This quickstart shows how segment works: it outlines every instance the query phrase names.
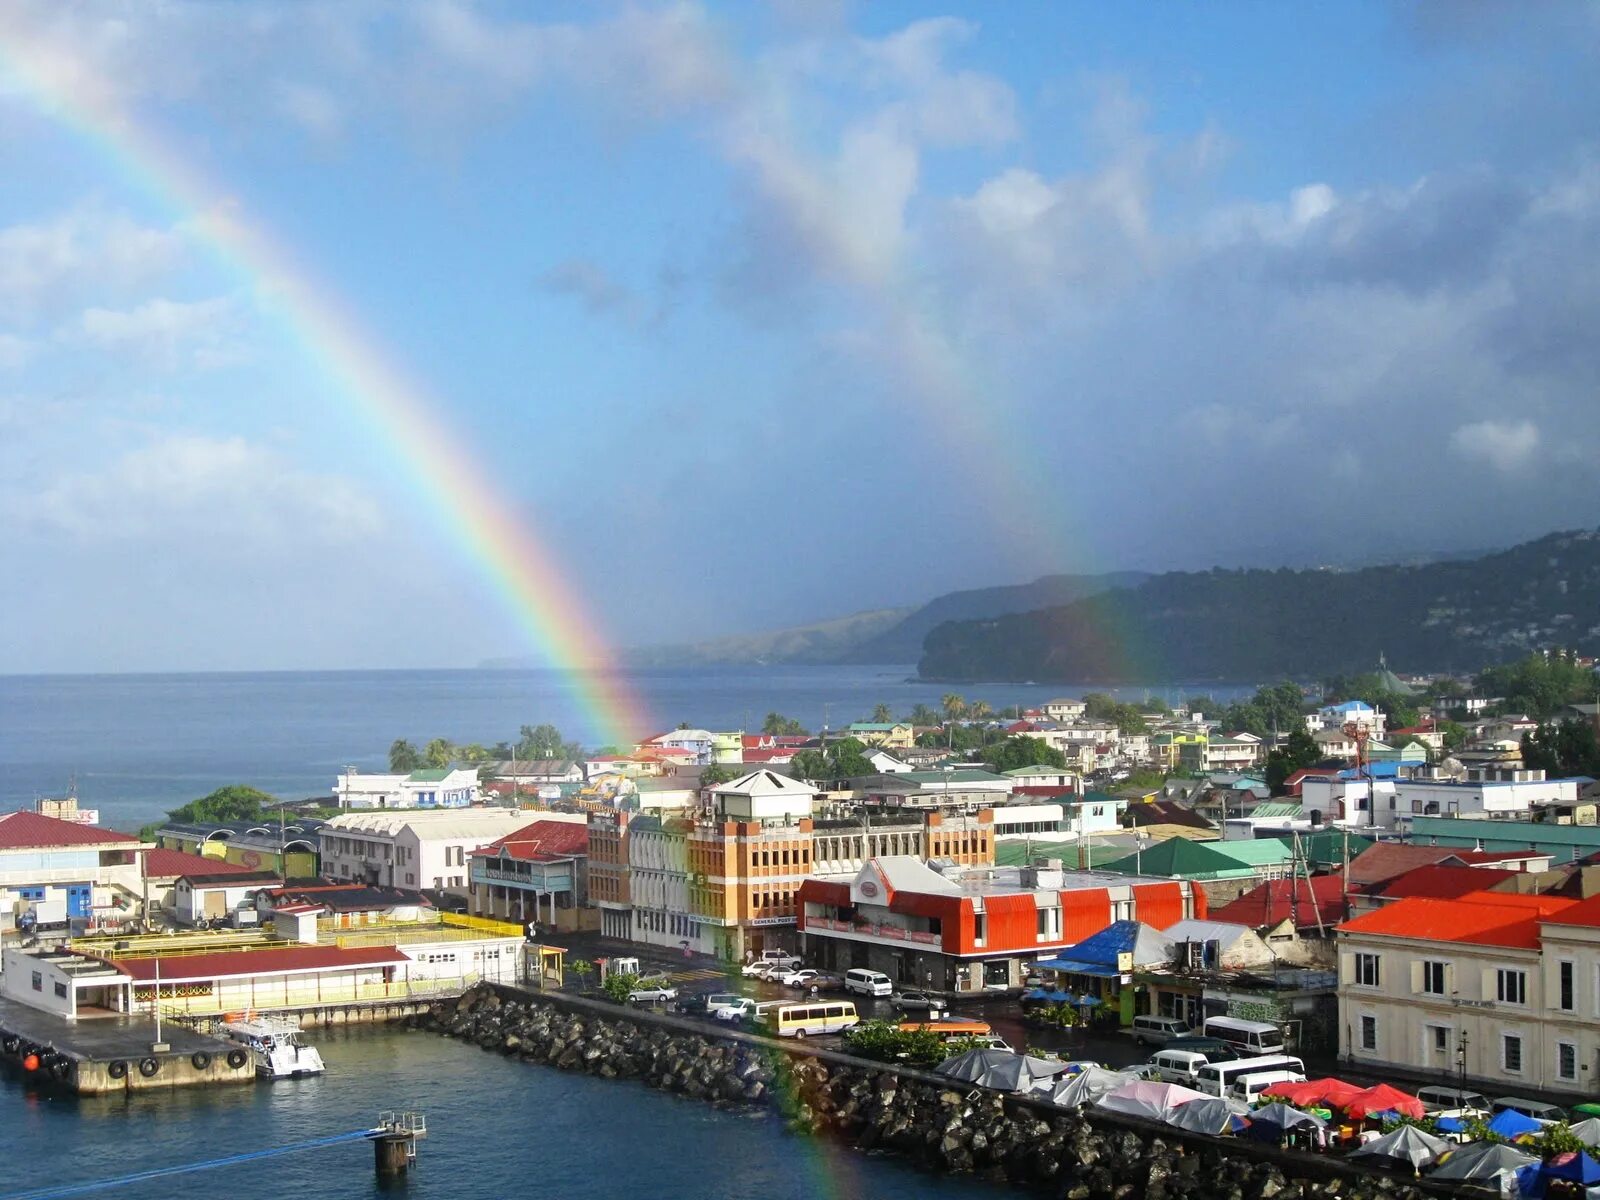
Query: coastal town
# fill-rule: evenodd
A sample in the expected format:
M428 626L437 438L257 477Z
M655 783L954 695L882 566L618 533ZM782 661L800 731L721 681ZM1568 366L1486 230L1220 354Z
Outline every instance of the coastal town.
M1072 696L1002 715L950 694L941 713L873 717L813 735L776 713L761 732L676 728L603 753L524 758L555 732L528 728L506 756L384 773L345 770L324 798L280 803L241 819L203 819L203 801L137 834L109 830L73 797L0 816L0 1047L8 1060L80 1092L245 1081L277 1070L246 1038L249 1055L156 1036L160 1052L72 1050L101 1020L157 1019L184 1036L226 1035L241 1022L278 1022L280 1043L327 1024L413 1019L474 986L588 989L773 1034L849 1035L851 1026L919 1022L1017 1059L1021 1050L1195 1085L1209 1038L1230 1028L1279 1072L1260 1086L1304 1081L1308 1061L1364 1080L1434 1084L1582 1113L1600 1096L1600 783L1580 769L1600 730L1600 706L1576 698L1595 666L1574 656L1535 658L1511 673L1466 680L1397 676L1385 666L1354 684L1372 700L1281 684L1217 710ZM1175 1039L1200 1038L1191 1052L1140 1066L1139 1055ZM805 1003L840 1011L810 1028ZM1513 696L1477 694L1499 677Z

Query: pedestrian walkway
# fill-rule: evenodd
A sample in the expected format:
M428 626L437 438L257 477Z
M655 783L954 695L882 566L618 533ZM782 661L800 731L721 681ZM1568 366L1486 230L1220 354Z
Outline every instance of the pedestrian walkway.
M674 982L683 983L727 978L727 974L725 970L706 968L669 973L669 979Z

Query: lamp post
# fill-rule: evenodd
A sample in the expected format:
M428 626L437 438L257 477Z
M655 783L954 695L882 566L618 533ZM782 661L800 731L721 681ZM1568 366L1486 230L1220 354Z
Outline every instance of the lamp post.
M1459 1035L1456 1050L1457 1066L1461 1089L1465 1090L1467 1075L1467 1050L1469 1041L1468 1032L1464 1028Z

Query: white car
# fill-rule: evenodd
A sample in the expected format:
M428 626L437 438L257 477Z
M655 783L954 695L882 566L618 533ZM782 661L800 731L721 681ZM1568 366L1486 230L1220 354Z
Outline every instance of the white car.
M750 999L741 997L734 1001L729 1002L711 1011L714 1018L719 1021L730 1023L737 1023L741 1021L754 1018L757 1014L758 1010L756 1002Z
M705 1011L707 1015L720 1018L724 1011L742 1011L743 1006L754 1003L736 993L716 993L706 996Z
M810 986L811 981L820 973L816 970L808 968L787 970L776 981L787 987L803 989Z
M627 1000L629 1004L656 1004L677 999L678 989L669 983L663 983L638 987L628 993Z
M744 965L741 969L742 976L749 978L762 978L772 965L764 960L756 960Z

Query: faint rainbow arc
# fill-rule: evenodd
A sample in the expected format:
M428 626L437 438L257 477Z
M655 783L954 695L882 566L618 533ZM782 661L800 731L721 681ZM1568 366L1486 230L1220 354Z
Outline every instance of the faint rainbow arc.
M248 282L259 303L271 308L307 357L339 383L339 390L401 461L411 466L418 491L500 595L524 631L572 681L579 704L602 740L626 744L646 729L637 699L622 685L606 643L562 575L554 557L517 516L511 505L484 482L488 473L444 422L422 388L407 380L356 321L333 301L331 289L319 286L261 228L243 220L192 164L87 86L70 98L56 79L81 79L69 69L50 73L28 63L64 65L41 44L0 44L0 69L18 82L35 107L88 142L155 200L174 211L222 264Z

